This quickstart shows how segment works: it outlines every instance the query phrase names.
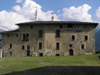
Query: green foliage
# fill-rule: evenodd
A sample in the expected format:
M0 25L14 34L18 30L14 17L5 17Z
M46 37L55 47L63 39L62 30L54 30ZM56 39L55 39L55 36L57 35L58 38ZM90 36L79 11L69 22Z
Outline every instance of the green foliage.
M87 55L73 56L61 56L55 57L57 56L43 57L22 57L8 58L0 58L0 74L5 74L15 72L23 71L31 69L34 69L47 66L100 66L100 61L98 57L99 55L100 57L100 54L95 55L95 54L93 55Z

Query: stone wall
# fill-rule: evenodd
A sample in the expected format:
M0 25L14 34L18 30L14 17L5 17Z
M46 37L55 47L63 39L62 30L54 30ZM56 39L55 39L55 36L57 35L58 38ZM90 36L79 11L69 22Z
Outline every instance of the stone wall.
M95 53L95 38L94 34L95 25L87 25L81 24L81 25L79 24L73 25L73 28L67 28L67 25L65 24L61 25L63 26L61 27L60 28L61 24L56 25L52 24L44 25L46 24L40 25L42 24L37 25L33 25L29 24L31 25L21 25L20 27L20 31L18 32L14 32L2 33L3 43L3 47L4 55L5 57L9 57L13 56L14 57L27 56L27 45L31 46L30 47L30 56L39 56L40 53L43 53L43 56L56 56L54 55L59 54L61 56L68 56L69 54L69 50L72 49L73 51L73 55L78 55L91 54ZM22 35L23 34L25 33L29 33L29 41L23 41L22 38L23 38ZM41 38L38 37L38 32L39 30L43 30L43 37ZM60 37L56 37L56 30L60 30ZM59 50L56 50L56 45L57 41L60 45ZM42 42L42 49L39 49L39 42ZM84 36L86 35L88 36L88 40L86 41L84 40ZM75 41L72 41L72 35L75 35ZM81 45L84 44L85 49L81 49ZM22 46L26 47L24 48L26 49L22 50ZM12 48L10 48L10 44L12 44ZM71 43L72 47L69 46ZM9 37L6 36L9 35ZM18 35L18 37L15 36ZM30 27L33 26L32 28Z

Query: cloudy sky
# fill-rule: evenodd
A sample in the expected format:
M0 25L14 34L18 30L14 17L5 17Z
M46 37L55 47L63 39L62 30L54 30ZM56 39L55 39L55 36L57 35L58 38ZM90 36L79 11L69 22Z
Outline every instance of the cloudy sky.
M51 21L52 12L54 13L55 21L76 21L93 22L98 22L99 24L100 20L100 0L0 0L0 29L7 30L13 30L17 28L19 28L15 25L16 23L25 22L34 21L35 16L34 16L36 8L37 6L38 16L38 20L41 21ZM99 25L98 28L100 27Z

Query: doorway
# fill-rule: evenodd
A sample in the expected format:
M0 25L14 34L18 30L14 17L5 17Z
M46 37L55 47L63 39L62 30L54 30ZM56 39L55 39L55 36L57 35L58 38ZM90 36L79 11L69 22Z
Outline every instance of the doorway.
M69 51L69 55L72 56L73 56L73 49L70 49Z
M27 56L30 56L30 50L27 50Z

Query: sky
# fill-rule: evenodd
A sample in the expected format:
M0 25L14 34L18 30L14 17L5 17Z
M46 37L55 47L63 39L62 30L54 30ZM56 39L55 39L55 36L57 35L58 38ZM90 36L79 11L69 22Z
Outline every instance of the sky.
M52 12L54 16L54 21L76 21L91 22L95 22L100 23L100 0L0 0L0 29L7 30L5 31L17 29L18 28L15 24L23 22L27 22L34 21L35 19L35 14L36 8L37 6L38 17L38 21L51 21ZM97 29L100 29L100 26L98 26Z

